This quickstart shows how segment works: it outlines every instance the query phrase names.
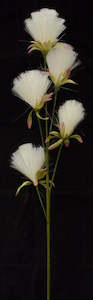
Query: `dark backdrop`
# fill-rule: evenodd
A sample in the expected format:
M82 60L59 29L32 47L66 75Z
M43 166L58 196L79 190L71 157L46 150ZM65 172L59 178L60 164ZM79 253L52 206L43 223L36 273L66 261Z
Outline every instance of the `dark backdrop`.
M45 299L46 283L45 277L46 261L45 256L46 250L45 223L39 202L33 188L31 192L28 188L24 190L16 200L15 196L15 192L18 185L22 181L22 177L16 172L9 168L9 161L11 153L21 144L25 142L30 142L40 143L39 137L36 134L37 126L36 121L33 127L33 131L28 131L26 124L26 114L18 118L26 109L26 105L16 98L11 95L12 79L22 71L39 66L43 63L40 54L34 53L28 56L26 50L27 44L21 40L29 40L29 36L24 32L23 21L33 11L43 7L56 8L60 15L66 19L67 29L63 40L72 44L77 52L82 63L81 67L74 74L74 79L80 84L73 91L61 90L59 97L60 100L72 97L82 101L86 109L86 118L82 125L77 128L83 137L84 143L81 145L77 143L73 142L68 150L64 148L60 161L56 176L56 190L52 193L51 208L51 242L52 256L51 260L52 268L51 299L93 299L93 214L92 200L93 196L93 122L92 114L93 112L93 101L92 97L93 91L93 44L92 37L93 33L92 8L89 1L58 0L50 1L29 0L23 1L15 1L1 0L0 5L0 60L1 64L0 69L0 96L1 100L0 111L0 182L0 293L1 299ZM54 160L57 152L53 151Z

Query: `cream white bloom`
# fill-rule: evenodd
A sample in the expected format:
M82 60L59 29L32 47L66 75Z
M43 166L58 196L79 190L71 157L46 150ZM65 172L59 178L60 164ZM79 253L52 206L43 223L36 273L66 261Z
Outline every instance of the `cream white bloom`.
M60 86L65 83L67 82L70 82L70 80L68 81L68 78L72 69L73 69L75 65L75 68L77 64L76 63L77 53L74 51L72 46L68 44L64 43L58 43L54 48L49 51L46 57L48 67L50 75L50 76L52 80L56 86Z
M43 149L40 145L40 147L36 147L31 144L32 143L28 143L20 146L19 147L12 155L11 160L11 167L17 170L23 174L27 177L36 185L38 184L37 172L43 167L45 160L45 154Z
M59 19L57 11L53 9L44 8L39 11L38 11L31 13L31 17L25 20L25 28L26 30L35 41L38 41L42 43L46 43L49 41L55 41L58 36L64 31L65 27L64 22L66 21L62 18L60 18Z
M58 112L58 116L60 127L61 136L64 138L70 136L73 132L76 127L79 123L80 122L84 119L85 115L85 110L82 104L82 103L79 102L75 100L67 100L64 104L60 106Z
M48 75L41 71L37 70L30 70L32 71L27 71L23 73L21 73L19 77L15 78L13 82L13 86L12 90L13 94L17 96L28 103L28 104L32 106L32 108L37 109L38 109L41 104L41 106L45 103L42 103L43 96L45 95L50 85L50 80L48 79Z

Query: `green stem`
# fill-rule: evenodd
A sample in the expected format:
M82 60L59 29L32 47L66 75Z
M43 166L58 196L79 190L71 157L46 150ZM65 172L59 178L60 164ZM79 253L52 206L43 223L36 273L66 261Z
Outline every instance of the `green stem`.
M41 206L43 210L43 211L46 219L46 212L42 201L38 187L37 185L36 188L36 189L38 197L40 201Z
M47 236L47 300L50 300L50 290L51 276L51 269L50 264L51 266L50 250L50 198L49 201L47 199L47 222L46 226Z
M37 116L39 127L41 138L43 148L45 148L43 136L41 124L40 120Z
M47 300L50 300L50 282L51 274L50 263L51 265L50 258L50 198L49 181L49 158L48 143L46 145L46 166L47 170L46 181L46 215L47 219L46 224L46 235L47 251ZM48 136L48 121L46 120L45 130L46 132L46 139ZM46 71L47 68L46 63L46 55L42 55L44 56L44 70ZM45 105L46 115L47 118L47 102Z
M47 243L47 300L50 300L50 279L51 275L50 264L50 199L49 182L49 158L48 143L46 145L46 166L47 170L46 181L46 212L47 218L46 227ZM46 119L46 139L48 136L48 123ZM47 102L46 104L46 117L47 115Z
M57 96L57 88L55 86L55 93L54 102L53 106L52 115L50 126L49 133L52 129L53 121L55 109Z
M56 161L55 166L53 172L52 179L51 179L50 192L52 187L53 182L56 172L56 171L58 164L61 152L63 144L61 144L59 148L59 151L58 152Z

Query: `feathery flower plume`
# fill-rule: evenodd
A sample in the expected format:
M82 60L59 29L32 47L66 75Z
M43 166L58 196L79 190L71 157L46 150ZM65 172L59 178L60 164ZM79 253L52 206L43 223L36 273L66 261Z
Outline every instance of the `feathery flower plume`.
M31 13L31 17L27 19L24 21L25 25L25 29L30 35L34 40L30 46L28 47L29 51L29 54L33 49L40 50L43 54L47 54L50 49L57 43L57 39L60 34L64 31L66 27L64 24L65 20L63 18L59 18L57 11L53 9L44 8L39 11L38 11Z
M19 147L12 155L11 158L11 167L17 170L23 174L32 181L35 186L38 185L38 176L36 175L39 173L37 172L41 170L45 162L45 154L43 149L40 145L40 147L36 147L31 144L33 143L28 143L20 146Z
M85 115L85 110L82 104L82 103L79 102L75 100L67 100L64 104L60 106L58 112L58 116L60 127L61 134L63 138L67 137L71 135L78 124L84 119Z
M44 72L37 70L30 70L32 71L27 71L23 73L20 74L19 77L15 78L13 81L13 85L12 92L17 96L28 103L28 104L32 106L32 108L37 109L40 105L42 101L42 99L48 89L50 85L50 81L48 78L48 74L45 74Z
M70 75L71 70L76 67L79 63L80 62L76 62L77 54L73 49L74 48L70 45L65 43L58 43L54 48L49 51L46 57L47 63L49 70L50 76L56 87L59 87L64 84L69 83L76 83L72 81L73 80L68 79Z
M78 124L84 119L85 115L85 110L82 104L82 103L79 102L75 100L67 100L66 102L59 107L58 114L58 120L59 120L58 124L56 124L59 131L51 131L48 136L46 141L45 141L46 143L50 141L55 138L58 140L53 144L48 147L49 151L50 150L54 149L64 143L66 147L69 147L70 141L70 139L75 139L79 141L81 143L83 143L83 141L80 135L76 134L72 134Z
M48 78L48 74L45 73L45 72L37 70L30 70L32 71L27 71L23 73L20 74L19 77L15 78L13 81L13 86L12 90L13 94L17 96L28 103L38 115L42 120L43 118L39 115L38 111L43 107L45 102L51 100L52 94L53 93L46 94L48 93L46 93L49 87L51 82L50 81ZM31 128L32 120L32 110L28 116L27 124L28 122L28 128Z

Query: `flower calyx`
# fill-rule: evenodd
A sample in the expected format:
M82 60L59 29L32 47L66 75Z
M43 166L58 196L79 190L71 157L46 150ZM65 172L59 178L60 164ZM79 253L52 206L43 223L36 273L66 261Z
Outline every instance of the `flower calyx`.
M81 136L77 134L71 135L69 136L65 134L65 126L63 121L62 123L62 127L60 130L60 127L57 123L57 127L59 127L59 132L57 131L51 131L49 134L49 135L45 141L45 143L49 143L51 140L56 139L57 139L57 141L50 145L49 144L48 150L52 150L58 147L63 143L67 149L70 145L70 139L76 139L78 142L83 143L82 137Z
M47 187L46 180L40 180L39 182L46 190ZM49 180L49 188L51 191L51 184L55 189L55 185L54 182L51 181L53 180Z
M47 169L45 168L38 170L36 174L37 181L38 180L40 180L45 177L47 173Z
M37 117L42 120L47 120L50 118L46 117L42 117L39 113L40 109L42 109L45 103L51 100L52 100L52 98L53 92L49 93L48 95L48 93L43 96L40 103L37 105L36 104L35 110L34 108Z
M78 84L76 82L70 79L69 78L71 71L70 67L69 69L67 69L65 73L60 73L60 74L57 80L55 78L53 74L51 73L49 73L49 75L54 84L57 89L61 87L63 85L68 83L73 84Z
M28 186L32 184L35 186L37 186L39 182L41 184L44 182L40 179L42 179L46 176L47 172L47 169L45 168L43 169L41 169L37 171L36 176L36 180L34 182L30 181L26 181L21 184L18 188L16 192L16 195L17 197L22 188L25 188L23 187Z
M43 55L47 55L48 52L56 45L58 40L57 39L53 41L50 40L46 42L36 41L31 41L31 43L28 47L27 49L28 53L28 54L32 53L32 51L36 50L40 51Z

